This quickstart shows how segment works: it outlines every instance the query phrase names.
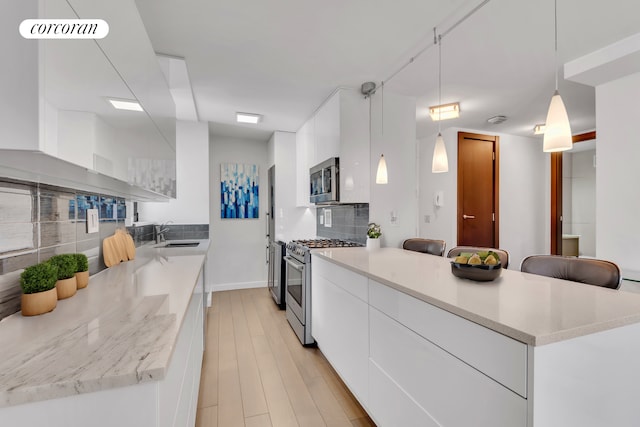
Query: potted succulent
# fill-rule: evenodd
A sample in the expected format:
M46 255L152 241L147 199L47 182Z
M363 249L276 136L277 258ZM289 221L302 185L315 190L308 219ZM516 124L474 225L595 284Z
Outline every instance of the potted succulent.
M366 246L368 250L376 249L380 249L380 238L382 234L380 225L375 223L369 223L368 226Z
M56 284L57 294L59 300L68 298L76 294L77 288L76 278L75 275L77 267L76 259L75 259L74 254L62 254L60 255L56 255L49 259L49 262L57 267L57 280Z
M88 260L86 255L82 253L75 253L73 255L76 261L76 270L75 274L77 285L77 289L81 289L86 287L89 281Z
M27 267L21 274L20 279L20 284L22 289L21 302L21 311L23 316L34 316L52 311L57 306L57 292L55 286L57 279L57 269L55 265L47 262Z

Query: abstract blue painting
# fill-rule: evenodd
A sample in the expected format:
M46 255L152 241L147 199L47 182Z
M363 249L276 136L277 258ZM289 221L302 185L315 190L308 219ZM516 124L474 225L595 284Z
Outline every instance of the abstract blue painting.
M259 218L259 172L258 165L253 165L229 163L221 163L220 202L220 217L224 219L228 218L251 219Z

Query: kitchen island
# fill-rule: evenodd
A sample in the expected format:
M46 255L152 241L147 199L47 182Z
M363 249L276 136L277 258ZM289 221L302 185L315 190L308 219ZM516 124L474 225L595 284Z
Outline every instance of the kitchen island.
M33 317L23 317L19 312L0 321L0 342L3 348L0 363L0 425L97 426L156 426L193 425L204 342L203 271L209 240L200 240L197 248L161 248L154 244L138 247L135 260L122 263L91 276L89 286L69 299L60 301L53 312Z
M369 251L362 247L314 251L312 265L312 334L326 357L378 425L463 426L640 426L640 415L635 409L635 398L640 392L640 370L636 367L640 356L640 295L507 270L494 282L473 282L452 276L450 261L444 258L392 248Z

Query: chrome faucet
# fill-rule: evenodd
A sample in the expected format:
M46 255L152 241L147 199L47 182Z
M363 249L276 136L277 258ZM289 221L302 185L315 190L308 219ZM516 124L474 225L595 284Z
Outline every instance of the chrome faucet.
M167 225L174 222L172 221L168 221L159 226L155 226L156 232L156 244L166 241L165 233L169 231L170 229Z

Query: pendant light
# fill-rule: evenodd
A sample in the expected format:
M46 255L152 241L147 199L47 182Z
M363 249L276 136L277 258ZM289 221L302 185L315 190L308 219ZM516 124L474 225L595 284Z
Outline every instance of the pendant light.
M573 147L570 124L565 106L558 91L558 61L557 38L557 0L554 0L554 23L555 45L555 92L551 99L545 125L546 125L544 134L543 147L543 152L556 152L569 150Z
M383 154L382 156L381 154L378 164L376 176L376 184L387 184L388 182L388 178L386 162Z
M439 173L448 172L448 159L444 140L441 134L441 120L438 120L438 133L435 144L432 163L432 173ZM441 35L436 36L436 28L434 28L434 43L438 42L438 62L439 64L438 77L439 105L442 105L441 92L441 39Z
M378 164L377 168L376 177L376 184L388 184L388 177L386 161L383 154L381 154ZM384 135L384 82L381 82L381 104L382 108L381 113L381 123L382 135ZM369 114L369 119L370 127L369 131L371 136L371 97L370 99ZM372 89L368 91L367 95L369 95L373 92L375 92L375 83ZM362 88L363 94L365 91L365 84L363 84Z

